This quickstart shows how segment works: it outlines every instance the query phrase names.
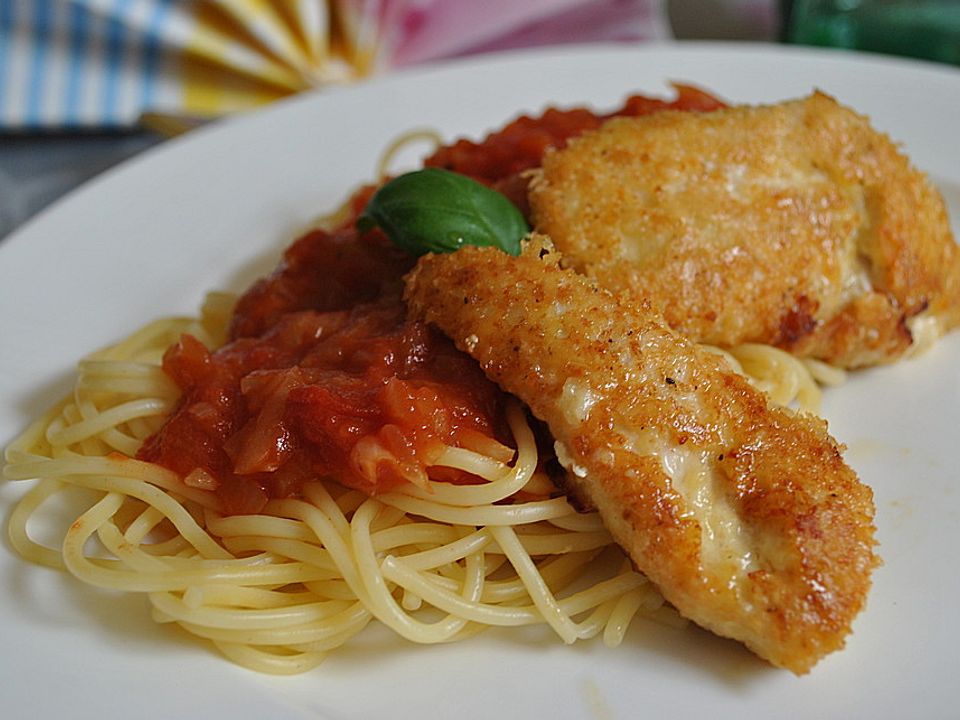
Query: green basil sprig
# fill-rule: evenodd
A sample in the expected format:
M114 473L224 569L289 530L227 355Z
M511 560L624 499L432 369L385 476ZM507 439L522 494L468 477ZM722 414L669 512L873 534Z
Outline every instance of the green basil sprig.
M376 192L357 221L358 230L365 232L378 225L396 245L417 256L432 252L452 252L465 245L494 246L512 255L520 255L520 240L530 231L521 213L504 195L460 174L434 168L428 168L399 176L389 181Z

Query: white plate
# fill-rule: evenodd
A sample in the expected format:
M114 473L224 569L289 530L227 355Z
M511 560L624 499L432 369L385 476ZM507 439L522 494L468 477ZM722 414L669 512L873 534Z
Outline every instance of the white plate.
M828 657L803 679L769 667L735 644L694 628L680 631L638 621L622 647L612 650L595 641L571 646L492 633L453 646L414 647L370 633L307 675L287 679L262 676L237 668L177 630L152 624L144 598L99 593L51 571L25 565L6 548L0 553L0 706L4 717L186 717L231 718L424 716L592 718L683 717L702 712L712 719L779 716L822 717L955 717L954 691L960 632L955 612L960 594L960 511L955 456L960 420L960 332L920 359L855 375L846 386L828 392L824 409L835 435L849 445L848 459L875 490L883 566L846 650ZM165 145L81 189L0 245L0 441L5 442L67 387L74 359L159 315L195 311L206 289L241 285L275 260L280 249L305 222L335 205L354 184L370 179L386 140L411 127L433 126L452 136L477 136L523 111L536 111L548 102L615 107L629 92L668 93L667 79L693 82L738 102L771 102L822 89L871 116L876 126L890 133L938 183L960 219L960 140L956 123L960 99L960 73L950 68L866 56L762 46L684 45L640 48L606 47L507 55L437 67L279 104L270 110L214 126ZM5 510L18 490L5 485L0 491Z

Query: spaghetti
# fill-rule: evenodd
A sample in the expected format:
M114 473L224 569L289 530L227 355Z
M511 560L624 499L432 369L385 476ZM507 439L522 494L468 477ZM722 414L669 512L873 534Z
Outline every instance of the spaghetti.
M262 672L293 673L309 669L375 619L405 638L423 644L464 639L487 626L548 625L566 642L602 635L606 643L619 643L637 610L679 621L652 586L626 563L595 514L577 514L539 469L537 447L523 411L515 404L507 411L517 453L511 465L462 448L450 448L437 459L438 466L457 467L485 480L483 484L458 486L432 480L426 489L411 485L374 497L326 481L306 484L300 498L273 500L257 515L223 516L214 494L159 466L131 458L139 443L156 431L176 401L176 390L160 369L160 357L175 338L186 331L214 345L224 336L226 297L214 295L199 320L173 319L153 323L124 341L81 361L73 395L38 421L7 449L5 476L13 480L39 479L11 514L9 532L14 548L28 561L66 570L84 582L109 589L146 593L158 622L175 622L192 634L211 640L230 660ZM45 547L32 540L27 527L57 500L78 508L75 521L64 529L61 548ZM520 492L527 500L503 505Z

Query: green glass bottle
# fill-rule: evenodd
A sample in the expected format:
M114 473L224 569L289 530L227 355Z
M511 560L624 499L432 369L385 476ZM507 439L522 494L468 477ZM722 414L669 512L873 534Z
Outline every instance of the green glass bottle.
M785 41L793 43L855 49L913 57L960 65L960 0L793 0L784 3Z

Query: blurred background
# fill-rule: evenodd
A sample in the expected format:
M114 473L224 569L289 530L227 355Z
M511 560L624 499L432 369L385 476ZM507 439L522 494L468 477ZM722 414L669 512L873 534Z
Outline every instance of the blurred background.
M0 0L0 239L66 192L111 166L177 134L224 115L246 111L294 93L355 82L403 68L453 58L519 48L590 42L668 42L676 40L715 40L818 45L895 54L960 66L960 0Z

